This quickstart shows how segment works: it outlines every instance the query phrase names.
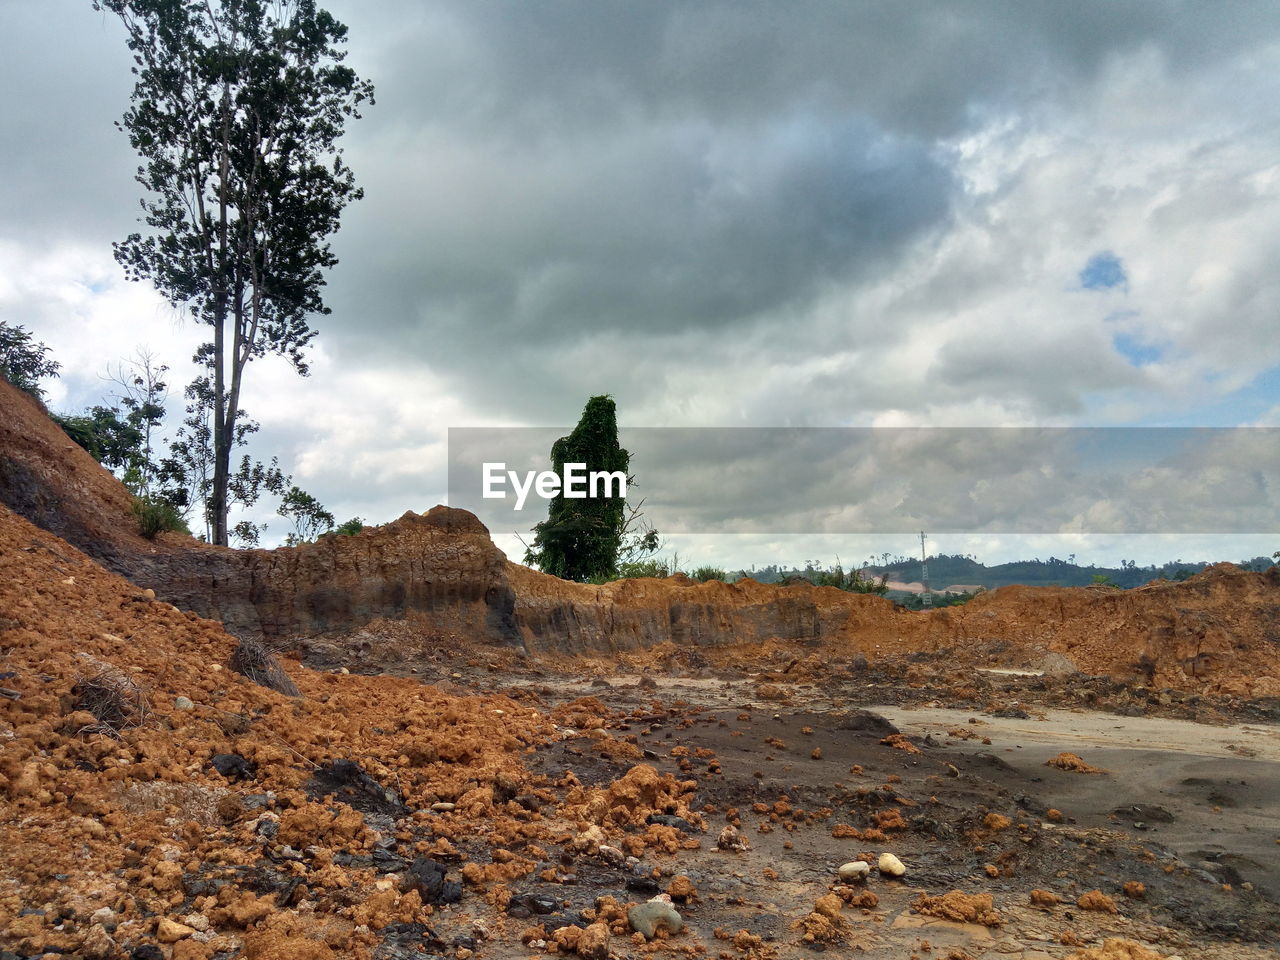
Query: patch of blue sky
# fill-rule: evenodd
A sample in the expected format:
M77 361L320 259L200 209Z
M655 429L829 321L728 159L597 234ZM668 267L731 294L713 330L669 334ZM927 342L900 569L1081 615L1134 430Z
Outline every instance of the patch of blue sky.
M1127 333L1122 332L1113 336L1112 341L1115 348L1133 367L1141 367L1158 361L1163 358L1161 351L1158 347L1144 343Z
M1270 411L1280 405L1280 367L1275 367L1261 374L1245 387L1215 399L1201 396L1183 407L1149 415L1133 425L1164 426L1235 426L1254 423Z
M1127 287L1128 278L1121 261L1112 251L1101 251L1091 257L1078 275L1082 287L1089 290L1107 290L1119 287Z

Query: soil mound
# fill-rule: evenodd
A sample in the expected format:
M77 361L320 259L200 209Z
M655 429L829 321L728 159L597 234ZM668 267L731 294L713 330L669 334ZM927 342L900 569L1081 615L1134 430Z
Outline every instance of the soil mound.
M407 868L415 846L397 852L392 818L358 812L368 804L324 803L324 777L341 771L343 789L375 793L390 809L425 811L445 800L467 810L467 826L437 823L430 832L436 852L454 853L451 840L484 824L515 843L523 824L497 815L495 796L516 796L527 779L522 753L553 733L546 717L505 697L451 696L409 680L314 673L286 660L284 668L301 696L288 697L239 675L229 667L238 643L219 624L155 599L56 538L0 506L0 672L6 693L0 704L0 844L11 885L0 891L0 942L31 955L49 952L115 957L128 945L191 939L209 928L225 931L204 943L208 957L233 945L228 936L268 942L294 940L344 956L363 956L359 924L425 923L431 911L419 896L375 887L379 871ZM319 913L306 920L285 906L304 899L322 903ZM314 868L300 889L294 864L304 847ZM365 889L355 909L342 890ZM56 911L35 910L31 904L57 903Z
M579 655L673 649L691 663L713 649L782 645L794 651L798 671L820 671L828 654L865 658L1005 646L1010 661L1032 648L1060 674L1072 666L1084 673L1115 675L1144 685L1252 697L1280 696L1280 569L1255 574L1221 563L1182 583L1158 582L1136 589L1007 587L981 595L963 607L911 613L883 599L808 584L766 585L752 581L696 583L686 577L620 581L600 586L569 583L507 561L473 514L440 506L352 536L328 536L296 548L240 551L214 547L171 533L149 542L137 534L127 490L52 423L38 401L0 381L0 502L136 584L185 610L219 621L235 634L267 638L345 634L379 619L407 620L442 643L499 645L535 654Z

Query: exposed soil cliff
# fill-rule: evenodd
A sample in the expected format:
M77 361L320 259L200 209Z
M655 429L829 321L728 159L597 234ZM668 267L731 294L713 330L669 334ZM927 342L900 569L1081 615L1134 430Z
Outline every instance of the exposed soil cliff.
M421 620L422 631L471 643L501 644L537 653L569 654L632 651L668 643L683 647L718 647L776 641L873 657L1002 641L1062 653L1083 671L1131 676L1158 685L1259 696L1280 695L1280 571L1247 573L1224 563L1182 583L1157 583L1136 589L1007 587L982 596L963 607L918 614L901 610L882 598L802 585L786 587L751 582L698 584L679 576L663 580L629 580L598 586L568 583L506 561L478 519L466 512L441 506L350 537L329 536L298 548L240 551L214 547L170 533L151 543L137 535L126 489L63 434L31 398L0 381L0 503L64 539L121 575L183 609L222 621L231 631L285 637L349 631L378 618Z

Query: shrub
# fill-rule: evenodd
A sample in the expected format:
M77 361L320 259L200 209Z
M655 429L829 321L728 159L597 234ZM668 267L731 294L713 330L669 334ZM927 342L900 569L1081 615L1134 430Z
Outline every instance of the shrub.
M722 569L711 566L705 566L695 569L692 573L693 579L704 583L711 580L725 581L727 578L726 572Z
M44 392L38 383L42 379L59 376L60 363L47 358L50 349L44 344L33 340L31 334L23 327L0 322L0 376L16 387L43 400Z
M619 564L618 577L609 579L638 578L665 578L670 576L670 567L665 560L654 558L647 559Z
M332 532L338 535L353 535L362 531L365 525L362 518L355 517L337 526Z
M161 532L178 532L190 534L190 530L181 513L172 503L163 499L144 496L134 497L132 508L138 523L138 531L144 538L153 539Z

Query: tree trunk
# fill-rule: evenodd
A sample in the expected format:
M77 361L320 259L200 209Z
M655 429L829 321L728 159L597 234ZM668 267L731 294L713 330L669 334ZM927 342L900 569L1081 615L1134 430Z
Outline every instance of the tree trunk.
M228 197L230 121L230 88L224 81L221 105L222 123L219 165L219 225L218 236L219 258L214 324L215 329L214 350L215 379L214 394L214 474L212 496L207 508L212 517L212 542L221 546L229 546L227 525L228 507L229 461L233 435L231 431L235 420L234 408L228 406L224 380L225 328L228 311Z
M223 373L225 305L221 305L218 310L221 315L215 323L215 381L213 411L213 434L214 472L212 488L206 509L212 526L212 543L222 546L228 546L227 516L228 512L227 502L229 478L230 434Z

